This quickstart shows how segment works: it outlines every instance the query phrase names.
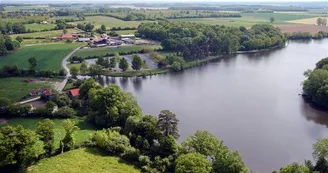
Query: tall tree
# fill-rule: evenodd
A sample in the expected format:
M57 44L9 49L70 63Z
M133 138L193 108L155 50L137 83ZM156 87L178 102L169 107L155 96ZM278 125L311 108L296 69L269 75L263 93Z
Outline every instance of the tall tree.
M115 68L116 66L116 57L115 59L114 57L110 59L109 67L111 68Z
M162 110L158 116L158 123L157 125L160 130L163 131L164 135L167 136L171 135L176 139L180 138L179 137L178 128L178 124L179 120L177 119L175 114L174 114L168 110Z
M75 141L74 140L73 133L79 129L75 124L75 122L69 119L63 121L63 126L65 130L66 133L64 138L61 142L61 152L67 151L71 149L74 145Z
M105 25L101 25L100 29L103 31L106 31L106 26Z
M132 68L135 70L140 70L142 66L143 62L140 56L139 56L135 54L133 54L132 57L133 57L132 64Z
M274 17L270 17L269 19L270 23L272 23L276 20L275 19Z
M34 57L30 57L28 60L30 66L30 70L34 72L36 69L38 64L36 58Z
M55 126L54 122L49 119L45 119L41 121L40 121L37 126L36 132L39 136L40 140L44 143L44 149L48 155L51 155L54 150L54 124Z
M206 160L205 156L198 153L189 153L187 154L181 155L177 158L176 163L175 173L211 173L212 171L212 167L209 161L207 160Z
M77 67L73 66L70 68L70 71L72 75L73 78L76 78L79 73L79 69Z
M82 62L80 69L80 73L83 75L87 74L88 70L87 64L84 62Z
M318 18L317 21L317 25L320 25L318 26L322 25L322 18Z
M320 138L322 139L318 139L316 143L313 144L313 155L312 153L314 160L318 161L316 160L319 160L320 158L324 158L327 159L328 157L328 138Z
M119 64L119 68L123 70L121 71L126 71L127 70L129 65L128 64L127 60L125 58L121 58Z
M63 29L63 34L67 34L67 32L68 32L66 28Z

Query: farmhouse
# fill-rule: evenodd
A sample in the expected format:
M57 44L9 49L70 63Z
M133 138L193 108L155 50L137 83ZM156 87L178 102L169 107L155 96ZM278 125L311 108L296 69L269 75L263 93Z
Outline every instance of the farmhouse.
M76 38L76 35L74 34L75 35L71 34L63 34L60 36L56 38L60 40L74 39Z
M50 96L52 95L52 91L48 89L44 88L40 89L35 89L30 91L29 94L31 96L42 96L40 95L46 96Z
M72 98L76 98L80 95L79 94L80 89L78 88L74 89L68 91L68 96Z

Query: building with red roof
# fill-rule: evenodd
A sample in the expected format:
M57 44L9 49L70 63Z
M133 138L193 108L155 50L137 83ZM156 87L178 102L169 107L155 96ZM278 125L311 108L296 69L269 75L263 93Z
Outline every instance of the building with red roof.
M68 96L74 97L78 97L79 95L79 93L80 89L78 88L70 90L69 90L68 94L70 95Z
M76 37L76 35L70 34L62 34L61 36L57 37L57 38L61 40L66 39L75 39Z

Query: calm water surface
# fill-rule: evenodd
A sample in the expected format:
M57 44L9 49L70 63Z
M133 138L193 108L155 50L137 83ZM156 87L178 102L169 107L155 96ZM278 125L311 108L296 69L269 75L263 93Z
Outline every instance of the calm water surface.
M270 172L294 161L302 162L306 159L311 159L312 145L318 138L328 137L328 113L316 110L303 101L299 95L301 91L301 83L304 79L303 72L308 69L312 69L317 61L328 56L328 40L327 40L304 42L290 42L288 47L270 52L247 55L239 55L230 57L179 73L160 75L143 78L132 78L128 79L118 78L104 78L104 83L114 83L120 86L125 90L133 93L137 98L144 112L148 114L157 115L162 109L168 109L175 113L180 120L179 127L181 136L180 141L192 134L198 129L207 130L214 134L233 150L238 150L249 168L256 172Z

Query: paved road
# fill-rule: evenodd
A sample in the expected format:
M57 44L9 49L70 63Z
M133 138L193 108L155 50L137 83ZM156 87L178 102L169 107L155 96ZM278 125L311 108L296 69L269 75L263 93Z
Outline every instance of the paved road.
M62 62L62 66L65 70L66 72L66 76L64 80L56 90L59 92L61 92L64 88L65 87L69 77L71 77L70 71L68 67L67 66L67 61L76 51L80 49L80 47L77 48L71 52L64 58Z
M40 99L42 97L39 96L34 98L33 98L19 102L18 104L23 104L35 101Z

